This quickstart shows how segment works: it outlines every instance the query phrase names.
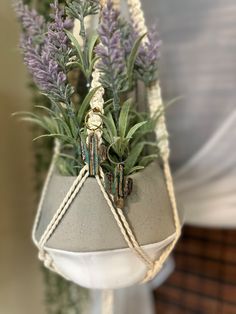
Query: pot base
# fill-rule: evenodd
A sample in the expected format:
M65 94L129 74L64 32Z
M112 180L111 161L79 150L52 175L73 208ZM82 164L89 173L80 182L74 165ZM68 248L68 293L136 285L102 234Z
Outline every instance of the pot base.
M70 280L81 286L92 289L116 289L130 286L141 282L144 278L147 271L147 267L129 248L123 249L111 250L95 252L73 252L49 248L44 248L52 258L57 269L64 275L66 279ZM173 241L175 234L173 234L163 241L153 244L142 246L145 252L155 261L161 255L164 248Z

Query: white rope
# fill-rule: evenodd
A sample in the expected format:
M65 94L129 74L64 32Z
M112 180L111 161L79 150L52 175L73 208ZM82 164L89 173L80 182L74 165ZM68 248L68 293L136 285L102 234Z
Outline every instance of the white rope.
M113 0L112 3L113 1L113 5L115 9L119 10L120 8L120 3L121 5L120 0Z
M81 188L89 175L88 171L88 167L86 164L81 170L79 175L78 176L74 181L71 187L62 202L46 229L41 238L39 242L39 246L43 249L44 246L47 241L50 237L61 220L65 214L70 205L73 201L75 197L78 193Z
M136 31L141 35L147 33L148 29L146 25L144 14L141 3L139 0L127 0L130 15L131 19ZM144 38L144 41L148 39Z
M98 88L90 103L90 105L91 109L89 113L87 122L88 130L88 134L94 133L96 134L100 145L102 142L102 129L103 121L101 115L104 111L103 110L104 100L103 98L105 91L100 82L100 72L98 68L97 69L97 65L99 61L98 60L95 64L94 69L92 76L91 89Z
M38 242L36 239L36 232L39 222L42 210L42 206L46 195L51 178L55 167L55 163L60 151L60 145L58 140L55 140L54 145L54 150L52 160L50 166L43 188L40 198L40 202L39 203L37 212L35 220L33 225L32 236L33 242L34 242L36 246L38 246Z
M165 113L164 106L161 94L161 90L160 86L159 81L155 81L152 85L148 87L148 94L147 92L148 99L148 103L151 116L154 116L155 112L160 112L160 116L158 120L158 122L155 129L156 136L158 141L158 145L161 157L164 159L169 159L170 152L169 143L169 136L168 131L166 125Z
M113 203L110 198L103 185L99 176L96 176L96 179L99 185L105 199L121 232L129 248L146 264L149 269L153 267L153 263L147 255L142 249L139 245L123 213L121 209L117 208L114 207Z
M159 119L155 131L157 138L161 156L163 161L165 179L168 192L173 212L174 221L176 230L175 235L175 239L164 251L158 260L154 262L154 267L147 274L144 280L144 282L152 279L159 271L173 249L180 235L181 231L181 226L176 201L173 182L169 164L169 152L170 154L169 146L168 133L166 125L165 117L164 113L164 107L161 95L161 90L160 85L158 80L153 85L149 87L147 91L148 97L148 101L151 117L157 111L163 112L163 113ZM147 28L145 20L144 13L142 9L140 0L127 0L129 8L130 15L134 26L141 35L147 32ZM143 40L147 40L146 38Z
M112 290L103 290L102 293L102 301L101 299L102 307L102 314L113 314L114 310L114 291Z

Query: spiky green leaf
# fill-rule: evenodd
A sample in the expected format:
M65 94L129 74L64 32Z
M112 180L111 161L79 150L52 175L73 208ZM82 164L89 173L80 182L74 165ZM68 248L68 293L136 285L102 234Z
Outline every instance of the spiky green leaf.
M140 159L139 164L144 167L145 167L153 161L157 159L158 157L158 155L156 154L150 154L152 155L145 156Z
M65 29L66 30L64 30L71 42L75 48L78 54L80 65L81 63L81 70L82 68L85 72L85 68L83 54L82 49L79 43L76 38L72 33Z
M136 60L140 45L141 45L143 39L146 35L146 33L144 34L138 38L136 40L133 46L130 54L128 58L127 65L127 71L129 86L133 85L132 84L135 60Z
M126 158L125 167L125 174L128 175L133 167L136 165L137 161L143 150L145 144L144 143L140 143L138 144L132 148L127 159Z
M90 103L92 99L100 87L100 86L97 87L91 90L90 91L86 96L83 101L79 108L77 115L78 119L78 122L81 127L83 123L85 118L86 113L88 109Z
M138 130L148 122L146 121L142 121L144 122L140 122L136 124L129 130L127 135L126 138L131 139Z
M123 103L123 104L121 108L119 119L118 125L119 131L119 135L124 138L126 134L127 128L129 117L129 113L131 104L131 100L130 99Z
M93 59L94 49L95 46L98 39L98 35L97 33L93 33L90 37L88 41L88 53L89 63L91 64Z
M108 112L107 115L108 116L102 115L102 118L107 129L111 136L112 137L116 137L117 135L117 131L115 123L113 118L111 112Z

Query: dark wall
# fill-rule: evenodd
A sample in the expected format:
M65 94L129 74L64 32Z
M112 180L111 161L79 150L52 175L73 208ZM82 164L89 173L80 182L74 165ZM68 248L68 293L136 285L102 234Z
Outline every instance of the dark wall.
M166 314L236 314L236 231L231 231L185 227L182 238L177 246L174 254L176 262L176 270L166 283L155 292L156 307L157 313Z

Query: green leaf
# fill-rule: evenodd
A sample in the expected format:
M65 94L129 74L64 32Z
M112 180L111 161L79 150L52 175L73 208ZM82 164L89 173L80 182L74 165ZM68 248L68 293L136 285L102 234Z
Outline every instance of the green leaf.
M43 117L42 118L42 123L43 121L45 125L47 125L50 130L49 132L51 133L55 133L56 130L57 132L57 124L55 120L55 119L50 118L46 116L45 116Z
M142 121L144 122L140 122L134 125L129 131L126 137L126 138L131 139L133 136L137 131L139 129L148 122L146 121Z
M90 76L93 70L95 63L99 58L100 57L94 57L91 61L89 66L88 75Z
M113 110L113 99L110 99L104 103L104 114L105 116L109 113L108 112Z
M63 107L62 103L54 101L54 100L50 98L50 100L52 103L59 111L62 115L65 121L68 122L68 111L67 113L68 108L66 104L66 108Z
M124 154L127 153L128 149L128 140L120 137L113 137L112 148L119 157L120 158L124 158Z
M130 99L123 103L123 104L121 108L119 119L118 125L119 131L119 135L124 138L125 137L127 128L129 115L130 107L131 103L130 105L131 100Z
M103 137L105 140L106 141L110 144L114 143L113 142L113 138L106 128L104 128L103 131Z
M143 150L145 144L144 143L140 143L138 144L132 148L127 159L126 158L125 167L125 174L128 175L133 167L134 167L139 157Z
M69 127L66 123L65 121L58 117L54 119L58 122L58 126L62 127L62 131L63 130L65 131L65 135L67 135L69 137L73 137L73 135Z
M46 138L50 137L48 138L53 137L55 137L59 134L45 134L41 135L33 139L33 141L35 141L42 138Z
M55 116L55 112L49 108L44 106L38 105L36 105L35 108L38 108L44 110L48 113L52 115L53 116Z
M88 41L88 56L90 65L92 63L93 55L94 48L99 36L98 35L97 33L93 33L90 37Z
M64 30L65 32L72 43L76 49L78 53L79 59L83 70L85 71L84 61L83 57L83 53L81 47L79 43L75 37L72 33L65 29Z
M143 141L139 143L143 143L145 145L150 146L156 148L158 148L158 144L156 142L150 141Z
M35 141L42 138L49 138L47 137L51 138L52 137L59 138L65 141L66 142L72 143L72 144L76 145L77 143L74 139L65 135L61 134L54 133L52 134L47 134L41 135L33 139L33 141Z
M102 118L107 129L111 136L112 137L116 137L117 135L117 131L115 123L112 116L111 112L108 112L107 116L102 115Z
M134 167L130 170L128 174L130 175L131 174L137 171L142 170L146 167L143 166L136 166Z
M83 65L79 62L77 61L72 61L74 62L69 62L65 65L68 67L75 66L79 67L79 68L83 73L84 71Z
M11 114L12 117L17 116L28 116L38 119L42 118L36 114L32 112L24 111L19 111L21 112L16 112Z
M109 99L108 100L104 102L104 110L108 108L110 109L112 105L113 101L113 98Z
M77 139L79 132L78 126L77 128L75 121L73 120L75 119L70 118L70 126L71 132L74 138Z
M80 107L79 108L77 116L78 118L79 125L81 126L84 121L85 115L86 112L93 97L100 87L100 86L97 87L91 90L90 91L86 96L83 101Z
M146 35L146 33L145 33L136 40L130 54L128 58L127 65L127 72L129 84L130 87L132 85L133 73L133 72L135 61L137 57L138 51L141 44L142 40Z
M145 125L143 125L143 127L139 129L137 133L136 132L135 137L132 143L134 145L139 142L140 142L141 139L145 137L145 135L156 132L155 131L156 123L157 123L156 119L149 119ZM158 121L158 118L157 119Z
M28 122L35 124L39 126L45 130L49 132L51 132L50 128L45 123L39 119L34 118L30 117L25 117L20 120Z
M141 159L139 163L139 165L143 166L144 167L145 167L153 161L158 158L158 155L156 154L151 154L153 155L149 155L142 158Z
M77 161L73 156L68 154L62 153L61 152L59 156L61 156L59 157L70 159L74 161Z

